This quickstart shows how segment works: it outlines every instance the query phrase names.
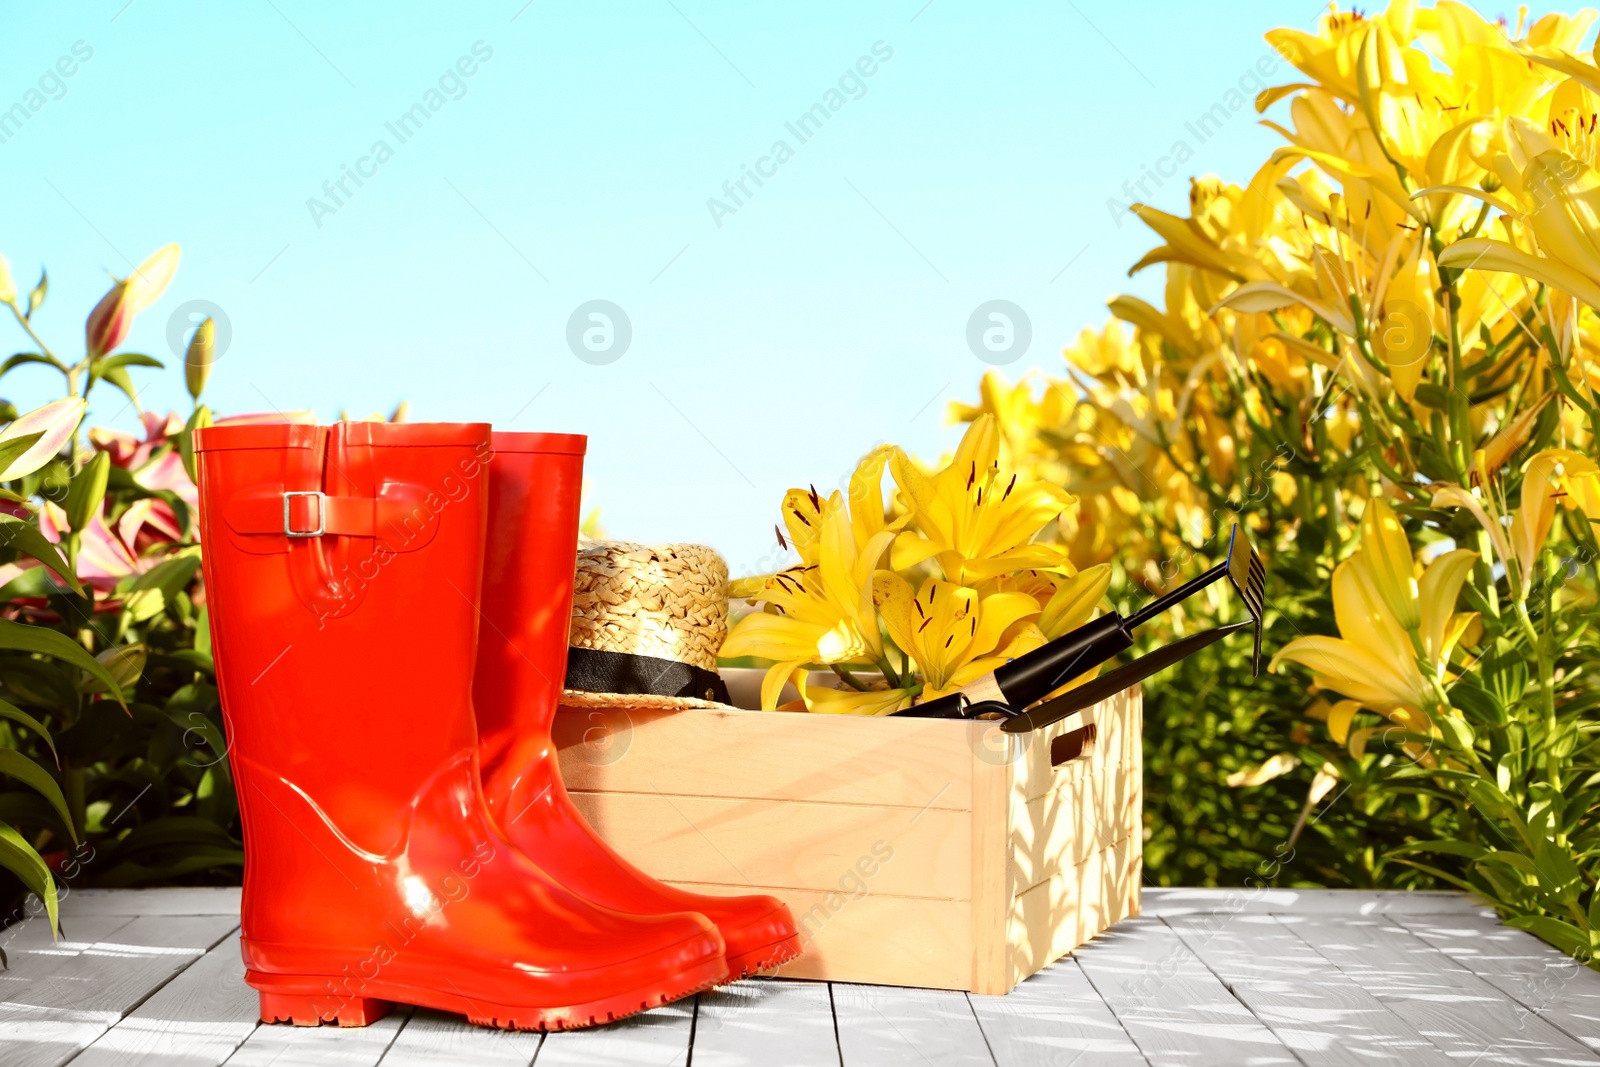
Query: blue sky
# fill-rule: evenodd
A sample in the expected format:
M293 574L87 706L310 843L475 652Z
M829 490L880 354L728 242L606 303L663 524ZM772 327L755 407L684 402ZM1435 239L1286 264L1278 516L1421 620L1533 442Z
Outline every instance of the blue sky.
M885 440L932 458L955 443L947 402L973 396L986 364L968 347L968 320L982 303L1005 299L1028 316L1032 342L1002 373L1058 368L1061 348L1119 292L1151 293L1159 278L1124 276L1152 238L1131 218L1117 225L1106 202L1143 177L1149 202L1182 212L1187 183L1146 177L1181 140L1193 153L1183 170L1244 181L1276 142L1246 107L1201 142L1188 125L1272 57L1261 34L1276 24L1311 28L1321 8L1309 3L876 3L740 4L702 0L373 4L256 0L227 4L117 0L8 6L0 39L0 112L45 83L44 103L0 143L0 248L24 286L47 264L53 289L38 326L63 353L81 353L82 319L108 283L167 240L183 244L184 262L170 293L138 322L126 348L170 358L169 325L197 300L221 308L233 333L206 397L220 413L311 408L324 418L411 403L413 419L486 420L505 428L589 433L590 496L613 537L710 542L742 573L773 565L772 522L789 485L837 486L863 452ZM147 408L188 410L178 368L140 375ZM21 368L0 381L0 393L26 407L55 395L43 368ZM632 338L618 355L619 322L573 315L597 299L623 310ZM134 415L108 390L90 418L130 427ZM49 76L76 45L93 53L68 79Z

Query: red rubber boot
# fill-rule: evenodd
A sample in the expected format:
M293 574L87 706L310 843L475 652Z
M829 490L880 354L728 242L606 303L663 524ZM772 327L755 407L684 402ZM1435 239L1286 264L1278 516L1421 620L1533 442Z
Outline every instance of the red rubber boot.
M205 574L215 657L246 844L241 942L249 984L259 991L262 1020L366 1025L401 1002L461 1013L477 1024L524 1029L569 1028L607 1021L708 988L726 975L722 943L713 926L698 914L630 916L587 902L560 885L498 832L482 799L471 697L483 552L489 431L486 425L343 423L330 428L283 424L215 427L197 432Z
M509 839L571 890L621 912L656 915L693 910L713 920L725 941L730 981L798 956L801 944L787 906L771 896L720 897L695 894L661 883L625 861L601 840L572 804L562 782L550 734L565 674L575 569L583 456L587 439L580 435L496 432L489 475L489 524L485 560L483 614L474 687L484 785L490 809Z

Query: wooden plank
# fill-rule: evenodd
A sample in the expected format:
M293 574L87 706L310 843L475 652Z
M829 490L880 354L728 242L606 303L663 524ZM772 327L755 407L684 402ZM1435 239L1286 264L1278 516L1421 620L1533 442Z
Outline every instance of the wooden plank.
M1067 958L1023 981L1004 997L970 994L969 1000L999 1067L1033 1067L1040 1064L1081 1064L1085 1067L1143 1067L1147 1062L1109 1008L1101 1000L1075 961Z
M1270 915L1215 915L1171 917L1164 921L1238 999L1309 1067L1392 1064L1422 1067L1447 1067L1452 1061L1359 985L1339 971Z
M61 907L63 916L68 919L77 916L100 915L145 916L174 915L239 915L242 890L238 887L179 887L144 889L77 889L65 894Z
M408 1019L411 1009L402 1008L369 1026L348 1028L333 1026L305 1027L279 1023L258 1026L224 1063L229 1067L376 1067Z
M694 892L717 894L740 892L772 893L788 905L800 931L803 947L802 956L778 970L779 977L827 980L849 978L891 985L919 985L950 989L965 989L970 978L971 936L970 904L963 902L896 897L870 892L861 896L759 887L734 887L693 883L671 883Z
M1076 948L1122 920L1138 914L1142 841L1136 835L1092 854L1079 865L1023 892L1012 903L1010 953L1015 976L1019 978L1031 974Z
M596 728L589 709L563 709L557 714L554 732L564 781L570 790L649 793L873 804L904 804L962 810L970 808L967 768L971 761L964 722L880 716L827 716L748 711L610 709L603 728L611 734L607 746L599 755L583 739ZM706 774L708 758L715 764L715 774Z
M1130 919L1077 951L1075 958L1092 985L1147 1060L1158 1067L1170 1064L1294 1064L1299 1062L1281 1040L1249 1012L1165 924L1154 918Z
M810 1067L840 1063L829 989L826 984L775 980L749 980L700 995L693 1040L693 1063L699 1067Z
M662 880L827 891L848 889L859 880L858 865L888 851L893 860L874 865L873 892L961 901L970 898L972 861L968 812L931 808L658 795L573 793L572 801L603 839L631 862Z
M528 1067L538 1053L543 1035L535 1032L497 1030L472 1026L461 1016L424 1009L416 1009L380 1061L381 1067L455 1067L469 1064L475 1067Z
M840 1060L843 1067L901 1067L908 1064L947 1067L958 1065L991 1065L995 1063L972 1007L964 993L937 990L892 988L838 983L831 986L838 1028Z
M6 989L7 1001L0 1005L0 1040L6 1041L6 1067L54 1067L99 1037L130 1010L236 928L236 917L225 916L153 916L123 921L117 916L89 917L118 925L114 932L60 958L58 963L20 989Z
M259 1026L259 1004L256 992L244 983L244 968L237 937L225 938L100 1037L71 1062L74 1067L217 1067Z
M582 1030L552 1032L546 1035L534 1063L535 1067L614 1067L617 1063L644 1067L671 1067L687 1064L694 1017L694 1000L690 999L647 1011L605 1026Z
M1356 890L1335 889L1327 890L1276 889L1239 887L1193 888L1147 887L1143 894L1143 913L1165 917L1214 912L1343 916L1420 915L1468 915L1485 913L1483 905L1466 894L1452 891Z
M80 953L96 942L108 937L132 921L132 916L87 916L73 919L70 927L63 921L60 939L55 938L47 921L42 918L30 918L0 931L0 947L7 955L10 967L0 971L0 1002L14 1000L20 990L47 974L63 961Z
M94 972L76 961L96 942L111 936L133 920L124 916L89 916L73 922L73 938L52 939L48 923L41 919L30 919L6 929L3 936L10 967L0 973L0 1048L4 1048L8 1065L13 1055L34 1062L57 1063L91 1041L117 1018L109 1013L76 1013L30 1002L46 998L38 987L60 983L65 993L57 997L57 1003L70 1002L72 992Z
M1004 994L1015 984L1010 958L1011 906L1014 890L1011 846L1013 815L1013 792L1017 787L1015 761L992 762L982 757L988 740L1001 732L997 724L979 721L968 723L969 748L980 755L971 762L973 804L964 836L968 842L969 864L967 893L972 927L969 981L965 988L985 993ZM934 817L930 811L923 822Z
M1473 915L1447 917L1399 916L1396 920L1425 942L1432 945L1531 1012L1593 1050L1600 1051L1600 974L1577 962L1526 931L1503 925L1494 917Z
M1398 924L1381 917L1333 919L1320 916L1278 916L1276 920L1310 944L1314 949L1448 1055L1463 1061L1502 1065L1563 1064L1598 1061L1581 1044L1507 998L1504 994Z

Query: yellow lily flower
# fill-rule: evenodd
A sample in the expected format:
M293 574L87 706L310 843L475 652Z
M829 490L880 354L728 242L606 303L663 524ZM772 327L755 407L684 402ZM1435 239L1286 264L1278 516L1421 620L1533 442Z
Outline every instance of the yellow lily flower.
M902 688L872 688L862 691L799 685L799 689L808 712L820 714L887 715L911 706L913 702L912 692Z
M1385 14L1370 20L1355 12L1332 11L1320 19L1316 35L1286 28L1271 30L1265 37L1276 51L1320 86L1353 104L1358 98L1357 70L1363 44L1376 23L1382 23L1386 31L1385 44L1402 47L1414 40L1418 13L1410 0L1394 0ZM1305 82L1267 89L1257 96L1256 108L1262 111L1289 93L1312 87ZM1382 55L1391 56L1390 48L1384 48Z
M1360 549L1336 568L1333 577L1334 612L1341 637L1309 636L1291 641L1272 658L1272 670L1292 661L1312 669L1317 686L1335 690L1355 704L1337 703L1329 723L1340 736L1346 732L1357 705L1378 712L1406 730L1427 734L1431 728L1424 710L1435 703L1434 690L1446 680L1449 654L1478 615L1454 611L1460 588L1479 556L1468 548L1446 552L1431 563L1419 582L1409 581L1397 589L1394 532L1379 513L1371 523L1364 522ZM1410 633L1388 601L1397 592L1404 592L1403 616L1418 620Z
M981 597L978 590L933 578L926 579L916 594L904 577L882 569L873 576L873 597L890 638L914 660L924 680L923 699L940 697L992 671L1009 657L999 649L1000 640L1014 624L1041 611L1037 599L1023 592L997 592Z
M1587 456L1565 449L1546 449L1530 459L1524 470L1518 508L1508 511L1494 491L1486 455L1481 449L1475 457L1479 484L1470 492L1458 486L1443 486L1433 493L1433 506L1463 507L1472 513L1484 530L1508 574L1520 581L1511 588L1514 598L1521 599L1531 590L1534 567L1551 530L1558 504L1564 501L1569 508L1581 508L1592 521L1600 512L1591 513L1590 508L1600 508L1600 468Z
M882 659L882 643L871 594L871 574L895 535L890 527L871 532L860 545L842 494L836 491L820 503L814 517L801 520L801 529L816 528L816 536L807 542L803 557L816 560L764 578L755 591L742 586L739 592L765 602L772 610L749 613L728 634L720 654L726 657L754 656L775 660L762 683L762 707L772 709L785 682L805 664L869 664Z
M980 382L978 404L971 405L956 401L950 404L951 421L969 423L986 414L993 415L1000 434L1002 448L1001 461L1009 464L1020 465L1042 457L1046 451L1040 437L1041 433L1055 431L1068 424L1079 401L1069 382L1050 382L1036 400L1031 383L1025 379L1013 386L993 370L985 372Z
M1438 257L1441 266L1520 274L1600 308L1600 174L1592 165L1595 150L1584 132L1579 139L1585 141L1572 155L1556 136L1520 118L1510 118L1503 127L1504 151L1495 157L1494 169L1504 186L1499 195L1462 190L1505 212L1502 229L1514 240L1475 238L1454 242ZM1562 128L1560 119L1552 119L1552 128Z
M903 451L895 450L889 462L913 523L895 538L891 558L894 570L905 570L931 559L936 561L946 579L961 586L1022 569L1060 567L1067 563L1066 551L1057 545L1033 543L1033 538L1076 499L1063 489L1038 480L1022 481L1017 473L1003 478L998 463L999 435L994 417L985 413L970 425L948 466L931 475L923 474Z

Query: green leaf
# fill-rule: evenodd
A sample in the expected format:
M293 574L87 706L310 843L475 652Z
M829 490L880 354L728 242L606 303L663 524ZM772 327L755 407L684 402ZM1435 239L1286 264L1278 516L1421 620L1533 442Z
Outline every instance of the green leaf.
M25 316L31 319L31 315L39 309L47 295L49 286L47 271L41 267L41 276L39 282L30 293L29 297L28 306Z
M83 669L106 683L115 700L126 709L127 704L121 689L109 671L82 647L64 635L44 627L0 619L0 648L42 654Z
M130 622L142 622L161 614L169 602L190 583L200 566L201 561L198 549L190 548L181 551L141 574L121 581L116 588L117 595L123 599L123 610Z
M72 478L65 503L65 510L69 527L74 531L81 532L100 514L106 491L111 459L109 452L100 451Z
M1495 864L1523 874L1537 877L1538 869L1533 859L1521 853L1507 850L1492 850L1484 853L1477 861L1481 864Z
M121 353L104 358L96 363L96 368L103 374L105 370L125 366L142 366L158 368L163 368L164 364L154 357L139 353Z
M1509 797L1494 784L1467 774L1457 772L1462 778L1468 778L1465 788L1469 799L1491 817L1510 823L1520 830L1522 826L1522 819Z
M15 875L45 903L53 935L59 936L59 905L53 876L41 857L15 829L8 824L0 823L0 864Z
M185 426L184 431L177 437L177 447L186 471L192 481L198 484L198 480L193 447L193 434L195 430L212 425L213 417L209 407L198 404Z
M1476 860L1486 852L1484 846L1475 843L1453 839L1432 840L1411 842L1389 851L1386 855L1394 857L1414 852L1432 852L1463 857Z
M183 816L165 816L141 823L115 845L115 856L119 859L129 859L170 848L199 845L225 849L236 849L239 843L232 839L222 827L206 819Z
M60 815L72 834L73 842L77 842L77 829L72 823L70 812L58 783L45 769L22 753L13 749L0 748L0 774L5 774L33 788L47 799Z
M211 635L209 625L209 607L202 607L196 620L194 636L194 652L205 655L209 661L213 657Z
M1476 739L1472 727L1463 719L1447 714L1435 717L1445 741L1458 751L1466 752L1472 750Z
M60 361L46 354L33 352L18 352L7 358L0 366L0 377L18 366L30 364L41 364L46 365L65 373L67 369Z
M48 729L35 718L6 701L0 699L0 718L9 719L22 725L30 730L42 739L50 748L59 765L59 755L56 751L55 743Z
M168 708L168 715L171 721L183 731L181 742L185 752L192 752L202 743L216 755L213 760L196 753L193 759L187 761L203 767L221 761L227 757L228 748L222 729L206 714L197 710L186 710L181 706Z
M1573 924L1547 916L1511 916L1505 920L1506 925L1527 930L1571 956L1578 957L1587 957L1591 951L1590 939L1586 933Z
M125 367L116 366L101 371L97 376L115 386L129 398L130 403L136 406L139 404L139 392L128 373Z
M1583 887L1583 874L1567 850L1553 841L1541 837L1535 840L1535 863L1540 889L1562 905L1569 905L1576 902Z
M1467 892L1483 895L1483 891L1478 887L1454 874L1432 866L1424 864L1402 857L1397 857L1397 861L1408 866L1424 872L1446 883L1451 884Z
M1450 688L1448 694L1451 705L1459 709L1473 721L1487 725L1503 725L1507 720L1507 711L1494 694L1481 687L1470 673Z
M208 653L196 649L181 649L168 654L166 658L179 661L207 673L215 674L215 666L212 656ZM197 637L196 644L199 644L198 638L199 628L203 628L204 624L203 618L197 625Z
M74 592L84 596L84 589L55 544L49 541L35 525L11 515L0 514L0 547L11 547L39 562L62 578Z

